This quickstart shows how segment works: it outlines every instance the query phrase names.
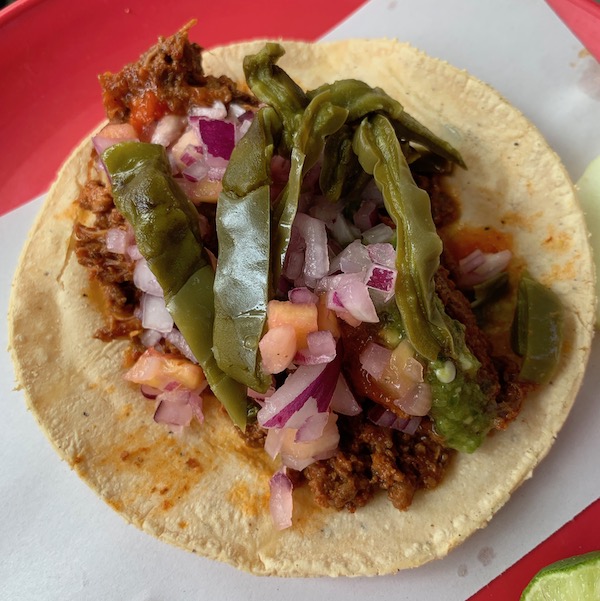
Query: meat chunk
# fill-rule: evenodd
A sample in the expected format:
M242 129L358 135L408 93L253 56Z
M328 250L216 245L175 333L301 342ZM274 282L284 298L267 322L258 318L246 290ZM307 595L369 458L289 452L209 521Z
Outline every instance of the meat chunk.
M364 413L355 417L340 416L338 422L340 430L340 450L336 456L326 460L319 461L305 468L304 475L317 503L322 506L353 511L367 503L378 490L385 490L396 509L404 510L409 507L417 490L424 488L434 488L442 479L452 456L453 452L445 448L434 433L428 420L424 418L415 435L410 435L376 425L368 421Z
M90 180L83 188L77 201L81 208L91 212L94 220L90 226L77 222L74 226L75 254L79 263L87 269L90 282L99 288L102 297L105 326L94 332L97 338L106 341L125 336L141 330L141 322L134 312L139 303L140 295L133 282L134 262L126 256L110 252L106 245L106 234L109 228L126 227L124 218L114 207L110 194L100 181Z
M113 206L113 200L109 191L102 183L97 180L88 180L85 184L78 199L79 206L83 209L94 213L98 215L105 213L109 213Z
M458 219L460 215L459 205L453 197L444 189L441 176L434 174L429 176L423 175L415 175L415 181L419 187L423 189L428 193L431 203L432 216L435 226L439 229L452 223Z
M107 116L110 120L122 122L127 121L139 129L166 113L185 115L191 105L210 106L217 100L226 104L234 100L245 103L254 103L249 96L239 91L231 80L225 76L217 77L205 74L202 67L201 47L188 41L189 24L176 34L166 38L159 38L159 42L145 53L137 62L129 64L116 74L107 72L100 76L100 82L103 89L103 99Z

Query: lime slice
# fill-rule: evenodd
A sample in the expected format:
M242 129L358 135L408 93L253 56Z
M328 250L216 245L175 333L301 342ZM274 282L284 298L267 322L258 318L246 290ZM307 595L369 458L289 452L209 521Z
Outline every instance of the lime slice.
M521 595L520 601L600 601L600 551L596 551L559 561L544 568L538 572Z
M590 163L577 183L576 188L581 205L585 213L587 225L591 235L590 241L592 246L595 264L600 271L600 155ZM596 320L597 327L600 327L600 302L597 307ZM598 276L596 284L597 293L600 298L600 278Z

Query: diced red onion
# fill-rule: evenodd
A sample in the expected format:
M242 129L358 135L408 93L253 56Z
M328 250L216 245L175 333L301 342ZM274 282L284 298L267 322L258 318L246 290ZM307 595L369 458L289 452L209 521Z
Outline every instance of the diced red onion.
M374 243L367 246L368 253L370 258L373 263L391 268L395 268L396 262L396 251L390 243Z
M394 295L397 275L397 270L395 269L376 265L372 265L366 275L365 280L367 287L387 293L384 300L386 300Z
M293 486L291 480L283 471L278 471L272 477L269 482L270 490L270 512L274 525L277 530L282 530L291 527L292 523L293 503L293 494L292 496Z
M184 117L170 114L161 118L157 123L151 138L151 143L155 144L159 144L165 147L170 146L173 142L179 138L186 124L186 118Z
M231 102L228 109L227 117L231 119L239 119L248 113L253 114L244 107L236 103Z
M362 323L362 321L352 316L344 307L336 290L328 290L326 294L326 308L335 312L337 316L345 321L351 326L356 327Z
M403 371L408 377L416 382L423 382L424 378L424 369L422 364L416 358L412 357L408 357L405 363Z
M399 408L407 414L413 416L424 416L430 411L432 404L432 398L431 389L429 385L425 383L417 383L409 392L399 399L395 399L394 402Z
M204 421L203 407L202 398L197 392L191 392L189 396L188 402L193 414L196 418L201 425ZM205 387L209 385L205 382Z
M256 114L254 110L245 110L242 114L237 117L238 122L245 122L249 121L250 122L254 120L255 114Z
M474 270L485 262L485 257L483 252L479 249L476 249L468 255L459 260L459 266L460 270L464 273L468 273Z
M421 421L422 417L401 418L391 411L380 405L374 405L368 413L369 420L379 426L390 428L412 435L416 432Z
M144 329L140 337L142 344L147 348L153 347L159 343L163 336L162 333L155 330L149 329Z
M329 273L334 273L340 270L345 273L359 273L368 270L372 263L368 251L367 247L362 244L360 240L355 240L338 254L331 263Z
M315 292L319 294L323 292L335 291L344 283L353 280L360 282L363 282L363 274L357 273L353 273L351 274L340 274L324 277L319 280L315 289Z
M163 401L180 405L184 405L188 404L190 392L190 390L179 385L177 382L174 381L169 383L161 393L158 398L159 401Z
M334 290L328 290L326 296L326 308L334 311L337 312L343 311L343 305L336 291Z
M106 246L108 251L114 253L124 255L131 241L130 233L125 230L120 228L115 227L107 230L106 235Z
M325 330L307 333L307 344L310 352L315 355L329 355L331 361L336 355L336 341L331 331Z
M205 178L209 175L209 168L206 162L202 160L197 160L190 163L182 172L183 177L187 180L195 183ZM185 153L182 158L188 156L190 156Z
M288 376L283 385L265 402L265 406L258 413L258 421L261 426L269 428L275 427L280 428L285 426L295 413L299 411L311 397L315 398L319 412L325 412L328 408L336 385L341 363L338 354L335 359L328 364L309 366L300 366L295 372Z
M100 157L106 149L118 143L129 141L138 141L137 135L133 127L128 124L109 124L100 131L98 135L92 137L92 142L95 149Z
M316 304L319 300L317 295L315 294L309 289L305 287L300 287L291 289L288 293L288 297L291 302L297 304Z
M329 412L324 412L315 414L308 418L301 427L296 431L295 442L307 442L319 439L322 435L329 418Z
M226 121L200 118L197 123L201 139L210 154L214 157L220 157L228 161L235 145L235 128L234 124Z
M294 363L301 365L314 365L328 363L334 359L336 355L336 342L333 335L330 331L323 330L309 333L307 336L307 344L308 348L299 350L294 358Z
M361 232L367 231L377 223L377 216L376 205L373 200L366 200L361 203L359 208L356 212L353 217L354 224L358 227Z
M192 362L198 364L198 362L191 349L189 345L185 339L183 335L177 328L173 328L166 336L166 340L174 346L188 359Z
M100 156L110 147L124 140L122 140L100 136L101 135L97 135L92 137L92 141L94 148L99 156Z
M192 407L188 404L182 404L166 401L161 401L156 410L154 416L154 421L173 426L188 426L190 423L193 416L193 412Z
M386 268L381 266L373 265L368 272L365 279L368 287L384 291L389 291L394 289L397 273L395 269Z
M285 424L285 429L299 429L311 418L320 412L316 397L310 396L300 407L300 408L291 415ZM268 404L267 400L264 404Z
M239 142L249 130L252 123L251 119L243 120L239 122L235 129L235 145Z
M458 284L462 287L471 287L480 284L504 271L507 267L512 257L511 251L507 250L503 250L496 253L483 253L479 250L475 250L469 255L459 261L459 266L461 273Z
M267 454L272 458L270 459L275 459L280 452L283 442L284 436L287 430L284 428L271 428L267 430L267 434L265 438L264 449Z
M193 127L187 129L173 145L168 152L177 165L178 169L186 166L199 159L203 156L199 135L197 128Z
M399 427L398 425L395 427L401 431L410 435L414 435L418 428L422 420L422 418L418 416L414 416L409 419L408 422Z
M321 221L303 213L298 213L294 221L294 227L296 227L304 240L306 245L304 267L303 272L306 277L316 279L324 277L329 272L329 260L327 246L327 236L325 224Z
M362 408L358 403L348 385L346 380L342 374L340 374L332 398L330 406L331 410L339 414L352 416L357 415L362 412Z
M163 291L155 276L150 269L146 260L143 258L136 262L133 274L133 280L136 287L140 290L154 296L164 297Z
M143 383L140 387L140 391L145 398L152 400L156 399L162 391L158 389Z
M337 422L338 417L335 413L327 412L328 418L322 433L317 439L310 441L296 442L297 430L288 428L283 429L282 441L280 451L282 462L286 466L299 471L318 460L332 457L337 451L340 437Z
M208 167L208 179L212 181L216 181L221 180L224 174L229 161L219 156L208 155L206 158L206 163Z
M137 245L138 244L132 244L127 248L126 252L129 257L133 260L136 261L142 259L143 257Z
M380 405L375 405L368 411L368 416L369 420L380 427L384 427L391 428L398 418L396 414L388 410L384 407Z
M369 295L366 285L361 281L348 280L343 283L336 289L336 293L344 308L348 312L356 319L362 322L373 323L379 322L379 318L376 311L372 300Z
M156 330L164 334L168 334L172 330L174 323L170 314L166 308L164 298L147 294L143 294L141 302L142 310L142 326L147 329Z
M384 347L373 342L369 342L359 356L359 360L364 370L376 380L380 380L383 374L383 372L389 363L392 356L392 352Z
M194 106L189 110L190 118L190 123L196 123L201 119L199 118L214 120L223 120L227 118L227 109L222 101L216 100L211 107L198 106Z
M394 230L386 224L381 223L362 233L362 239L365 244L388 243L394 238Z
M203 155L201 151L199 151L197 147L191 144L189 144L185 149L183 153L180 158L180 161L187 167L191 166L198 161L203 160Z
M354 317L348 312L344 310L336 311L337 318L341 319L351 326L355 328L361 325L362 322Z

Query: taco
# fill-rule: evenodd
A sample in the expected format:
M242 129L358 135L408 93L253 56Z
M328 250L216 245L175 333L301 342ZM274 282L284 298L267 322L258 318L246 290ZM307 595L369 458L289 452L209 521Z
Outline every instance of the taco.
M250 42L204 51L188 41L186 27L117 73L100 76L108 121L78 147L61 169L30 234L14 281L9 319L13 359L30 408L62 457L125 519L160 539L257 574L292 576L385 574L439 558L486 524L547 453L571 407L583 376L593 333L594 273L583 216L564 166L531 124L492 89L466 73L394 40L352 40L328 43Z

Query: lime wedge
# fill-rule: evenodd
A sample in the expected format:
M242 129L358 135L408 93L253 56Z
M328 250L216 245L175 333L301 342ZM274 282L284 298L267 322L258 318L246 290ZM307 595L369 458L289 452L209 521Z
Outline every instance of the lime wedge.
M590 241L592 246L594 260L598 270L600 270L600 155L590 163L577 183L576 188L580 202L585 214L587 225L591 235ZM600 302L597 307L596 320L596 326L600 328ZM596 284L597 293L600 298L600 278L598 276Z
M600 601L600 550L562 560L547 566L537 573L521 595L520 601Z

